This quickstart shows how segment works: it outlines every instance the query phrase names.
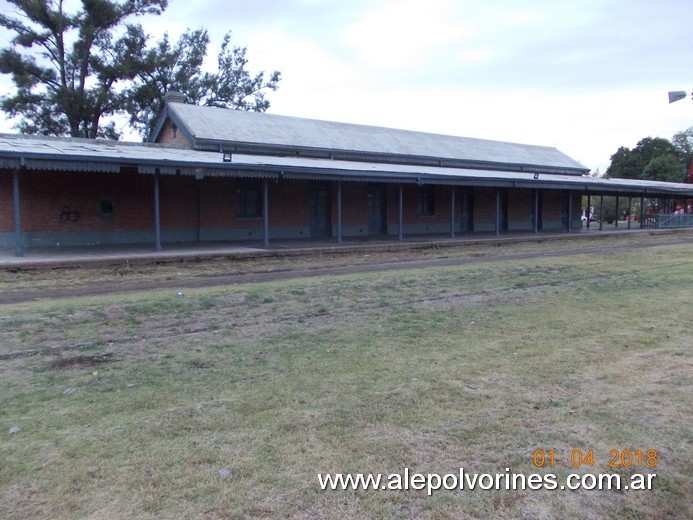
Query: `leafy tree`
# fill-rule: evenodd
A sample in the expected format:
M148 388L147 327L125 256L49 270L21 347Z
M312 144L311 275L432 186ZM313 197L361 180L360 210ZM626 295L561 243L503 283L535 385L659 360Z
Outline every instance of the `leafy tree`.
M634 179L640 177L641 167L636 161L636 157L630 149L626 147L620 147L611 157L611 163L606 172L606 176L609 177L627 178Z
M17 16L0 14L0 26L12 32L11 46L0 49L0 73L11 74L17 92L0 98L0 108L12 117L21 117L17 127L22 133L93 138L99 137L118 138L113 122L102 127L102 118L116 114L123 110L125 103L120 86L137 75L137 60L146 44L146 38L140 25L126 23L131 18L146 14L159 14L166 9L168 0L82 0L82 9L73 14L65 12L62 0L8 0L17 10Z
M626 147L620 147L611 158L611 164L605 173L610 177L656 180L679 182L685 178L685 170L683 158L680 149L666 139L647 137L638 142L636 147L632 150Z
M265 81L264 71L252 76L245 68L248 61L246 57L247 47L230 46L231 33L227 33L224 38L218 58L218 69L216 73L205 75L204 84L206 88L203 105L263 112L269 108L269 102L265 96L265 89L276 91L282 74L278 70L271 73L269 79Z
M151 132L156 122L156 117L163 111L164 97L167 92L179 92L185 94L188 102L197 104L202 98L203 86L201 80L201 68L206 55L209 38L207 31L201 29L194 31L188 31L180 37L176 44L172 46L167 33L154 47L147 50L138 58L138 83L130 89L127 95L127 109L131 126L136 129L146 138Z
M619 207L616 206L616 197L605 197L604 202L604 219L607 223L611 224L619 219L621 215L621 210L622 204L619 200Z
M680 152L685 158L688 163L693 159L693 127L689 127L687 130L679 132L674 135L672 139L672 143Z
M679 132L673 136L672 141L674 145L680 152L684 159L685 165L689 173L685 180L687 182L693 183L693 169L690 168L693 163L693 127L689 127L687 130Z
M264 95L267 90L276 91L282 74L274 70L266 79L264 70L252 76L247 69L246 47L231 46L231 34L226 33L217 60L217 70L213 72L202 72L202 66L209 42L207 30L201 29L184 33L174 46L167 35L142 57L138 73L139 83L130 91L128 109L131 125L139 130L145 138L150 135L163 108L165 95L169 92L182 92L188 103L261 112L267 111L270 104Z
M684 167L680 158L671 154L663 154L652 158L643 170L642 177L646 179L669 182L682 182L686 176L686 172Z

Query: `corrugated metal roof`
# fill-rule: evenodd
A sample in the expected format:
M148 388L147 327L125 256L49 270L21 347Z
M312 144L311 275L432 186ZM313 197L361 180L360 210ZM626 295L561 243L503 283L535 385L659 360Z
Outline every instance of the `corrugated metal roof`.
M28 169L94 172L117 172L122 165L136 167L140 173L151 174L157 170L164 175L178 173L198 176L230 176L246 174L258 177L275 177L362 181L439 183L475 186L497 186L550 189L573 189L586 192L656 194L686 197L693 197L693 185L689 184L623 179L607 179L572 175L538 174L497 170L408 165L294 157L259 156L234 154L231 162L224 162L221 153L153 144L0 134L0 167L17 168L22 162Z
M521 188L566 189L570 188L590 192L621 193L654 193L688 197L693 196L693 184L627 179L610 179L586 176L563 175L505 171L388 164L286 157L276 157L241 155L234 155L232 164L241 169L253 167L283 171L286 177L308 171L314 176L320 175L326 178L356 178L356 176L387 180L394 182L405 180L412 182L435 182L451 184L482 185L497 185L502 184Z
M12 134L0 134L0 150L3 154L8 153L18 156L40 156L48 158L63 159L67 158L96 160L100 159L131 162L141 160L151 160L177 162L186 163L204 158L221 162L220 154L212 152L193 152L189 149L144 143L136 143L117 141L18 135Z
M252 144L256 145L402 156L421 157L454 160L540 166L545 167L574 169L588 171L586 167L553 147L539 146L378 127L299 118L263 113L250 112L177 103L170 103L166 109L178 126L183 126L186 133L194 139L197 146L206 143Z
M214 152L194 151L190 149L143 143L135 143L116 141L0 134L0 160L4 159L9 167L19 166L19 158L23 159L24 165L31 169L107 172L119 172L121 165L139 166L144 173L153 173L155 168L159 168L162 173L176 173L177 169L184 168L193 169L199 167L213 168L223 166L222 154Z

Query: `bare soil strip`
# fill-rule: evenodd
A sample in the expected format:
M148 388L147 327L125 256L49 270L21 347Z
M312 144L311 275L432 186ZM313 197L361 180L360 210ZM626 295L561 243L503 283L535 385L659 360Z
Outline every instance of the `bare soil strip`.
M56 299L95 296L99 295L167 289L177 289L181 290L230 285L259 283L272 281L323 276L332 276L400 270L418 269L510 260L524 260L534 258L613 253L620 253L646 248L689 243L691 239L681 238L674 240L647 242L643 241L626 244L605 243L598 246L582 247L551 251L534 251L512 254L494 255L489 248L489 253L476 256L451 256L410 260L394 260L386 258L360 264L349 263L345 265L333 266L325 266L321 264L320 257L316 257L313 265L306 268L281 268L263 272L243 272L230 274L222 272L208 274L192 278L181 278L151 281L121 281L117 283L101 282L91 285L73 287L43 288L6 292L0 295L0 305L16 304L43 299ZM391 257L395 258L396 254L392 252Z

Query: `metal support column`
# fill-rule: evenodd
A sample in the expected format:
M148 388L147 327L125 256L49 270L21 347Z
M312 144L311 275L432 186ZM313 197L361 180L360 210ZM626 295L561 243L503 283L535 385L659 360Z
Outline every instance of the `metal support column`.
M534 208L534 217L533 228L534 234L539 234L539 221L540 217L539 212L539 190L535 188L534 193L534 202L533 200Z
M268 181L266 178L263 182L263 244L264 248L269 249L269 195L268 197L269 187Z
M399 188L398 212L398 240L403 242L403 185L400 185Z
M631 229L632 213L631 215L632 205L632 197L629 197L628 200L627 216L628 220L627 225L627 229L629 230Z
M23 257L24 255L22 243L21 222L20 201L19 171L18 169L13 169L13 203L14 215L15 253L15 257Z
M587 194L587 213L586 218L587 216L587 222L586 226L588 230L590 229L591 211L591 195Z
M337 243L341 245L343 241L342 236L342 182L338 180L337 187Z
M644 229L645 215L645 200L644 195L645 194L641 195L640 206L640 229Z
M615 206L615 227L618 228L619 216L620 216L619 213L620 210L619 205L619 197L620 196L616 195Z
M453 185L451 188L451 208L450 237L454 239L455 237L455 200L456 190Z
M154 216L155 238L155 251L162 251L161 236L160 206L160 175L158 167L154 174Z
M603 230L604 218L604 195L600 195L600 219L599 230L601 231Z

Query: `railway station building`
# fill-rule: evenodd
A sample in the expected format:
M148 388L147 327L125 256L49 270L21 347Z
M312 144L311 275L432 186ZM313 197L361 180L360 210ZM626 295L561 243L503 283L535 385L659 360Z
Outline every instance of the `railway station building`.
M582 229L582 197L587 194L597 207L604 196L675 199L693 198L693 185L590 177L589 169L555 148L282 116L191 105L172 94L149 143L137 143L0 134L0 247L14 247L17 255L29 247L150 244L157 250L174 243L260 243L266 248L276 239L317 239L338 242L352 238L389 237L395 240L416 235L442 235L459 238L481 234L572 232Z

